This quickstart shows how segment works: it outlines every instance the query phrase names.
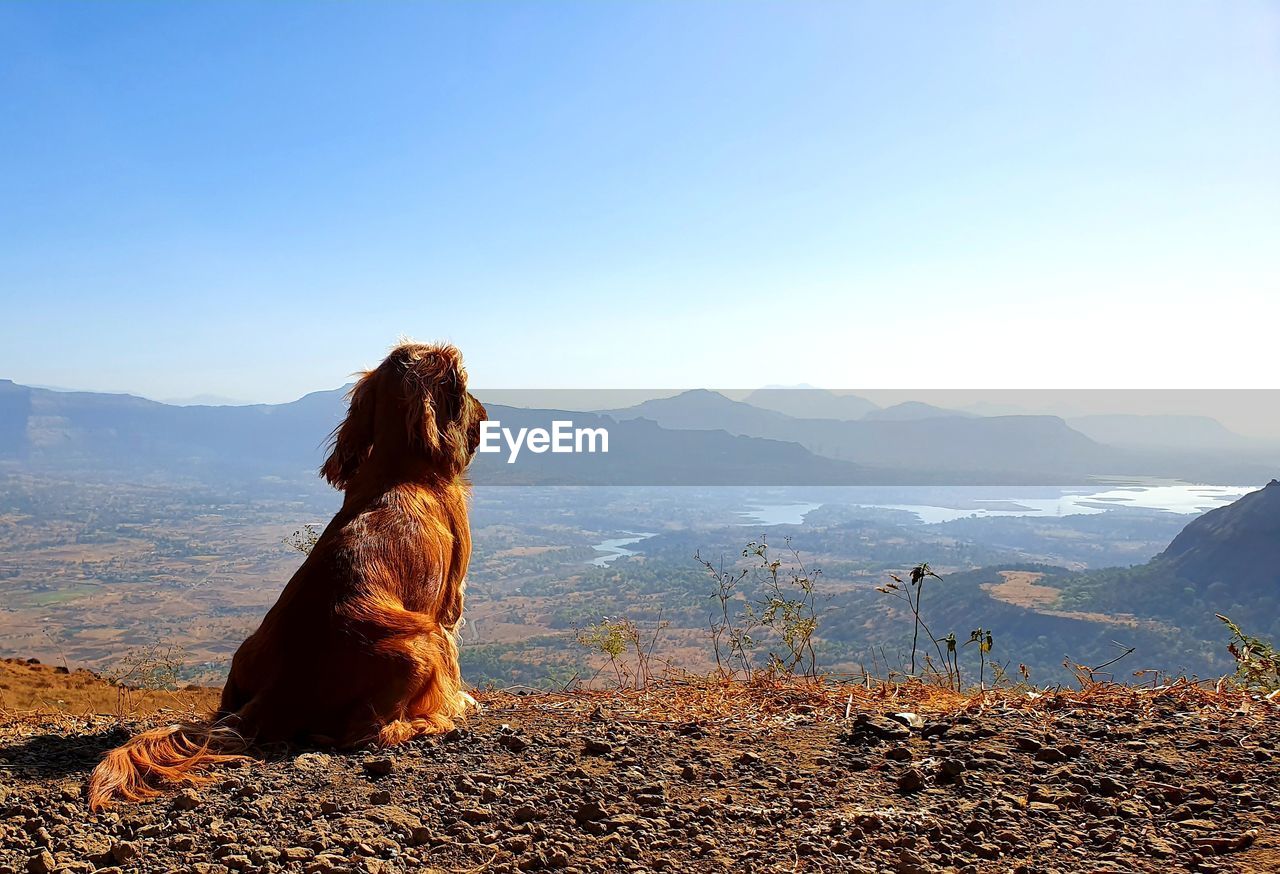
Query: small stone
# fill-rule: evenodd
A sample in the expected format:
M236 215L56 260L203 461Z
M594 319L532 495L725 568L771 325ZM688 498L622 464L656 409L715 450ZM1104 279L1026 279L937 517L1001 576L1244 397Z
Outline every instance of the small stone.
M516 734L503 734L499 736L498 742L501 746L512 752L519 753L529 747L529 741L521 736Z
M596 737L588 737L584 739L583 748L585 753L593 755L607 755L613 752L613 745L604 739Z
M907 792L913 792L922 788L925 783L924 775L918 768L909 768L897 777L897 784L900 789Z
M910 749L904 746L899 746L890 749L886 753L886 758L895 761L908 761L912 759L913 755Z
M851 736L855 738L860 735L878 738L882 740L899 741L905 740L909 737L912 731L901 723L890 718L862 713L856 717L851 730Z
M124 864L136 858L140 855L140 848L138 844L126 841L115 844L111 849L112 858L119 864Z
M282 851L274 846L264 845L253 849L250 854L251 859L258 865L263 865L269 863L278 861L281 857Z
M201 799L199 794L195 789L187 787L181 790L172 800L172 808L179 810L192 810L201 805Z
M366 759L363 763L364 771L369 775L375 777L383 777L391 774L395 767L395 763L391 758L385 757Z
M525 823L530 822L539 818L539 811L534 805L526 803L516 808L512 813L512 819L518 823Z
M1065 761L1067 757L1063 750L1055 747L1044 747L1036 752L1034 757L1038 761L1053 764L1059 763Z
M1109 796L1119 795L1126 791L1126 786L1116 778L1110 775L1103 775L1098 782L1099 791L1102 795Z
M574 812L574 818L576 822L580 823L605 819L610 815L599 802L593 799L588 799L580 804Z
M621 813L613 816L608 819L606 824L610 829L629 828L634 828L638 827L642 824L640 818L633 814Z
M390 803L391 799L391 793L387 790L374 790L369 797L370 803L376 805L385 805Z
M51 874L59 868L56 860L52 854L47 850L43 850L35 856L30 859L27 864L27 871L31 874Z
M332 767L332 757L326 753L316 752L308 752L300 754L294 758L293 763L295 767L304 770L317 770L321 771L328 770Z
M896 864L896 871L900 874L931 874L935 870L933 866L927 863L916 853L908 849L900 851Z
M346 859L339 855L326 853L317 856L306 866L305 871L309 874L331 874L335 872L352 870L346 863Z

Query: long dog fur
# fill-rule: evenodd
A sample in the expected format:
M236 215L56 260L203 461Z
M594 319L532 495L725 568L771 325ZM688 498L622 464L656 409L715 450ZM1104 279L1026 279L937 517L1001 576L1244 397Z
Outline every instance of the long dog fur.
M396 744L419 735L447 731L475 703L461 683L455 631L462 614L464 581L471 550L464 472L478 445L485 408L468 392L461 354L452 346L407 344L396 347L380 366L363 374L351 393L347 417L336 430L321 475L346 494L343 505L257 629L236 651L218 712L208 722L179 724L144 732L106 755L91 775L87 796L95 811L117 799L138 800L160 794L162 786L197 785L209 780L208 767L247 757L255 745L270 742L310 742L345 747L367 743Z

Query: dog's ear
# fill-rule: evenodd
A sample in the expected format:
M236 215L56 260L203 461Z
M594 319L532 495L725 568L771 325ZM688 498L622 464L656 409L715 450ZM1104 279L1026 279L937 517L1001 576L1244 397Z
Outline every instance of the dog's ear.
M475 453L479 445L481 437L481 425L487 418L487 410L475 396L468 392L466 405L467 413L463 420L466 427L467 441L466 445L468 462Z
M418 361L414 369L420 382L418 403L408 406L412 439L423 446L429 456L455 474L465 467L472 453L470 412L474 402L467 391L467 376L459 350L451 345L443 345L433 348Z
M377 370L365 372L349 393L349 408L347 416L331 435L332 449L321 469L321 475L336 488L345 489L361 464L368 456L372 448L374 436L376 388Z
M466 374L459 350L449 345L441 345L430 349L413 363L413 371L417 381L416 398L406 398L406 410L411 439L421 445L431 454L448 451L446 444L451 436L450 432L461 410L466 394Z

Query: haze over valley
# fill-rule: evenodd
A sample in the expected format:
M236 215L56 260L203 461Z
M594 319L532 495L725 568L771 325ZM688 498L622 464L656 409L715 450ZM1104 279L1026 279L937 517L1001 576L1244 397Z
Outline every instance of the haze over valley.
M623 617L657 631L671 668L703 672L713 665L706 638L710 580L694 554L736 567L749 540L794 547L808 566L822 568L820 658L824 669L849 673L902 659L906 643L899 609L875 588L925 560L945 579L933 597L938 622L962 635L977 626L996 630L996 657L1046 683L1070 677L1063 661L1098 665L1112 656L1116 641L1137 648L1128 665L1208 675L1230 668L1215 611L1248 617L1260 633L1279 633L1273 587L1234 585L1235 566L1179 565L1168 576L1178 595L1153 590L1151 580L1172 564L1145 564L1188 538L1189 523L1264 486L1277 466L1268 446L1239 438L1203 419L1070 420L1040 415L979 416L922 404L880 407L816 393L767 390L741 400L700 390L595 413L489 404L489 417L513 426L562 419L610 428L610 453L596 456L478 456L473 468L475 542L463 643L464 674L474 683L549 685L599 668L576 640L579 630L606 617ZM344 411L343 390L316 393L282 406L170 406L128 396L56 392L0 382L0 579L10 595L0 612L3 652L109 671L130 649L180 644L189 679L218 680L230 655L303 557L285 541L330 517L340 498L315 476L327 435ZM1117 439L1141 429L1164 434L1163 446ZM1253 514L1279 519L1272 500Z

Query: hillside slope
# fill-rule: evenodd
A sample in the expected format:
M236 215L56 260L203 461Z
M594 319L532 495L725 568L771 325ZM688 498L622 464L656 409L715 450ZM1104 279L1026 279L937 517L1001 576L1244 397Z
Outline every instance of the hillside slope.
M1215 509L1193 520L1153 562L1179 577L1207 585L1220 581L1230 581L1237 589L1274 594L1280 587L1280 480L1273 479L1262 489L1244 496L1229 505Z
M1172 621L1194 636L1221 632L1213 614L1224 613L1243 623L1251 632L1272 639L1280 638L1280 482L1273 480L1268 486L1246 495L1231 504L1211 511L1190 522L1165 550L1145 564L1129 568L1097 570L1065 578L1060 606L1076 610L1129 613Z
M22 712L59 712L73 714L127 713L132 716L148 715L161 710L187 711L212 707L216 704L219 690L196 687L177 691L129 689L120 689L93 672L83 669L70 671L60 666L43 664L36 659L0 659L0 714Z

